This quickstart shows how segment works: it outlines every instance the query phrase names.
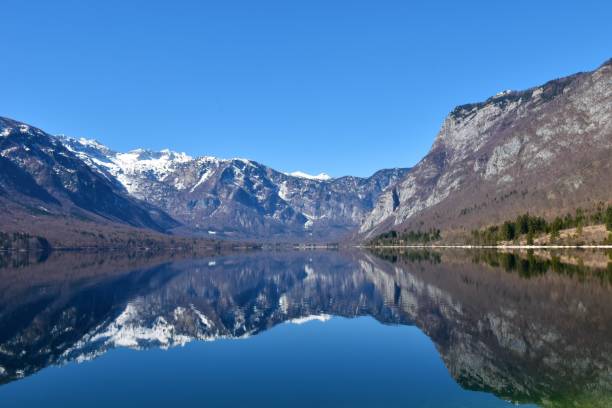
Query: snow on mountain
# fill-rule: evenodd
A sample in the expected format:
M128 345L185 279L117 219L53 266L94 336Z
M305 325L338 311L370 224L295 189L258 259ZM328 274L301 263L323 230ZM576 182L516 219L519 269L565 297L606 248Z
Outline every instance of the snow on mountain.
M121 187L114 177L107 172L95 171L96 162L107 160L103 146L95 141L83 141L82 150L99 152L91 159L93 166L83 162L81 154L77 154L69 149L55 137L35 127L7 118L0 117L0 133L2 137L0 145L0 197L4 226L15 224L18 217L8 209L7 205L18 213L25 212L29 213L35 208L49 214L66 216L103 222L110 221L133 226L165 231L179 224L161 211L131 197ZM16 227L22 230L17 221Z
M224 159L208 156L194 158L186 154L165 150L158 152L140 149L124 153L114 151L94 140L63 137L58 138L70 150L90 166L123 187L130 195L163 209L190 229L197 232L216 231L220 236L240 238L266 238L294 237L314 239L335 239L350 232L361 223L380 193L406 173L406 169L382 170L369 178L349 177L334 178L324 173L315 176L302 172L282 173L254 161L240 158Z
M288 323L299 325L314 321L325 322L329 321L331 319L331 315L327 314L319 314L317 315L310 315L302 317L292 319L288 320Z
M302 178L312 180L324 181L328 181L332 179L332 177L326 173L323 172L317 175L311 175L307 173L300 171L296 171L294 172L288 173L289 176Z
M167 176L178 164L190 162L193 158L184 153L180 153L165 149L158 152L142 149L136 149L123 154L112 150L95 140L83 138L76 139L63 136L59 138L67 148L92 167L104 172L108 172L118 180L131 195L137 191L136 179L143 174L158 180L163 181Z

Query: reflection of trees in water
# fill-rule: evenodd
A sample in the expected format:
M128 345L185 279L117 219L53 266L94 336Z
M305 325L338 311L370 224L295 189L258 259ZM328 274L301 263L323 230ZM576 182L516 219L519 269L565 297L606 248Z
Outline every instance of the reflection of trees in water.
M401 286L400 304L404 304L404 310L413 316L416 323L434 342L453 377L465 388L493 393L503 398L519 402L532 402L548 407L612 407L612 297L608 266L608 254L600 252L588 253L504 253L489 251L441 250L441 263L436 265L427 262L401 261L410 258L407 254L383 255L396 260L394 266L411 278ZM419 254L416 259L427 258Z
M48 251L0 251L0 269L5 268L21 268L29 265L46 261L49 255Z
M387 261L394 263L399 261L416 262L428 262L433 264L437 264L441 262L441 253L427 249L421 249L399 250L391 248L377 248L369 250L377 256Z
M575 278L583 278L587 276L596 277L602 282L612 283L612 251L597 251L600 261L598 266L589 265L584 262L583 257L592 255L592 253L570 252L572 262L563 261L563 253L546 251L544 257L533 250L521 252L512 252L489 249L474 249L472 250L455 250L450 252L460 253L469 258L476 264L484 264L510 272L518 273L522 277L529 278L539 276L550 272ZM408 249L379 248L369 250L378 257L387 261L394 263L401 261L408 262L428 262L433 264L442 263L442 252L428 249Z
M453 377L465 388L490 392L513 401L537 402L550 407L590 401L591 406L604 406L612 392L612 299L610 285L580 263L566 264L562 254L549 259L533 254L457 251L385 251L376 254L315 251L258 253L171 262L167 259L123 259L103 256L67 255L1 275L16 282L0 295L0 366L6 367L9 376L4 381L16 379L21 369L26 376L48 365L83 358L91 358L116 346L111 335L122 328L121 321L129 316L131 325L146 333L165 321L166 343L158 341L136 342L138 347L168 347L189 339L254 335L284 321L322 313L349 317L369 315L384 323L415 324L432 339ZM56 273L60 266L71 273Z
M606 267L596 267L585 264L579 253L575 263L563 262L561 254L555 253L548 253L546 258L537 255L532 249L525 253L490 251L479 251L474 254L473 259L475 263L486 263L495 267L500 267L509 272L517 272L520 276L528 278L545 274L549 272L576 278L583 278L588 275L597 277L603 282L612 283L612 262L608 262Z

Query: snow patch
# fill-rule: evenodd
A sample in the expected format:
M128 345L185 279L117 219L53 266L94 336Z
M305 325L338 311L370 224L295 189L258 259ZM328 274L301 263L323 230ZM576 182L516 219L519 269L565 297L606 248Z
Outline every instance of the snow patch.
M278 195L281 199L285 201L289 201L290 198L288 194L289 192L289 190L286 182L282 182L279 189Z
M211 168L209 168L203 173L199 180L190 190L191 193L193 193L197 188L208 180L213 173L213 169Z
M513 92L511 89L507 89L497 93L496 95L495 93L495 97L498 97L502 96L507 95Z
M200 320L202 324L208 328L211 328L213 325L211 321L201 312L192 304L190 306L192 311L193 311Z
M287 313L289 308L289 300L286 294L284 294L280 297L279 302L279 307L282 313Z
M311 175L307 173L300 171L296 171L289 173L284 173L290 176L295 177L312 180L323 181L328 181L332 179L332 177L326 173L323 172L317 175Z
M136 309L132 304L128 304L126 308L106 330L93 336L89 341L95 342L100 340L109 345L133 348L137 348L143 343L157 343L163 348L179 345L184 345L192 340L190 337L177 334L173 326L162 317L158 317L151 328L140 326L138 322L138 313ZM178 308L175 311L175 316L181 314L182 310Z
M307 229L309 229L313 227L314 221L320 219L320 217L317 217L306 213L302 213L307 220L304 224L304 228Z
M301 325L312 321L316 321L325 322L331 319L331 316L327 314L322 314L318 315L311 315L293 319L287 321L289 322L287 323Z

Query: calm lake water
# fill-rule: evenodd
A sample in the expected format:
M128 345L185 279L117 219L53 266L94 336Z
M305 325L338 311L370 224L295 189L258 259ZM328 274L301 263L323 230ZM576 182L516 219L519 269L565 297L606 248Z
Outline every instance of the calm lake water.
M605 252L512 254L448 250L439 252L415 251L378 253L330 251L258 252L200 257L69 253L56 253L46 258L0 258L0 407L241 407L250 406L273 407L507 407L510 403L547 407L612 407L612 270Z

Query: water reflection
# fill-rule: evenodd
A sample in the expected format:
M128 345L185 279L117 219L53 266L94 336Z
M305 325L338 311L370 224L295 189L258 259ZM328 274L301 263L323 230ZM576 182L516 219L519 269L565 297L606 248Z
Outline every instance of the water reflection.
M464 388L492 393L502 398L517 402L531 402L546 406L611 406L612 402L612 294L608 254L600 253L575 254L474 252L470 251L418 251L367 253L357 252L314 251L310 252L260 252L191 259L100 254L53 254L47 259L4 261L0 276L0 382L7 383L32 374L48 366L92 359L115 347L146 348L168 348L192 341L253 336L285 321L325 320L330 316L370 316L385 324L415 325L432 340L452 377Z

